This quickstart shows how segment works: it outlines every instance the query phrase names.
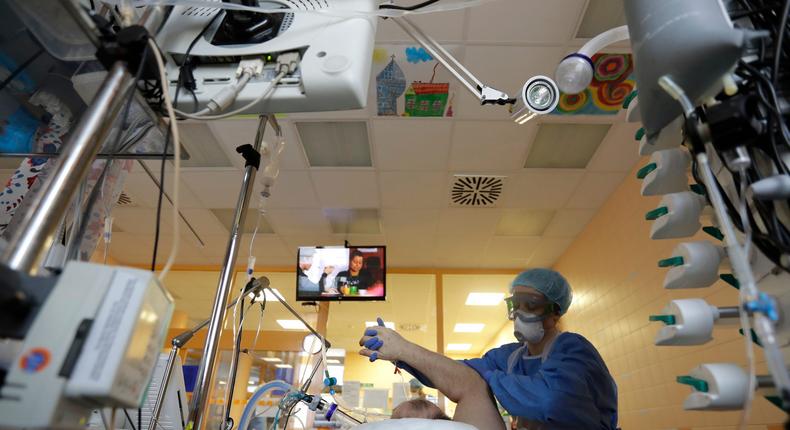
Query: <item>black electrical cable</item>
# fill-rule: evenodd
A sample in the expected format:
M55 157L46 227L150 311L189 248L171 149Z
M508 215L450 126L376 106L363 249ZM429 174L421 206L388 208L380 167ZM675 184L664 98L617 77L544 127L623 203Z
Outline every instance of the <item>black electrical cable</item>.
M156 263L160 236L161 218L161 214L165 184L164 182L165 176L165 165L167 157L167 151L171 136L171 127L168 128L162 152L159 179L159 188L155 224L155 235L152 253L152 257L150 269L153 273L156 269ZM178 84L177 86L176 93L178 92Z
M26 60L14 70L13 70L9 76L0 83L0 92L8 85L22 72L44 52L44 48L40 48L38 51Z
M181 66L179 68L178 84L177 86L173 103L174 108L176 108L178 104L179 91L179 87L182 83L183 79L182 75L186 69L191 74L191 66L190 55L195 45L216 20L219 16L223 15L222 11L218 11L212 18L203 28L199 34L193 39L185 53ZM191 87L189 91L192 91ZM197 108L197 102L196 104L196 110Z
M123 409L123 411L131 427L131 430L137 430L137 429L134 424L134 423L127 410L125 409Z
M780 59L782 55L782 46L787 24L788 14L790 14L790 0L785 0L784 6L782 9L782 13L776 38L776 45L774 54L773 77L773 84L777 85L779 81L779 71Z
M440 0L428 0L421 3L415 5L409 6L402 6L390 4L384 4L379 6L379 9L389 9L396 10L413 11L430 5L438 2Z

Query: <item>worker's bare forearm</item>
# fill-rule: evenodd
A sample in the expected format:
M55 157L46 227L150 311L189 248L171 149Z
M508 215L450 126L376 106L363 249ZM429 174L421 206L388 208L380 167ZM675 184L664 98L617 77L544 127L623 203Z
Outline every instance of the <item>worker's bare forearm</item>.
M405 362L424 375L434 384L437 389L454 402L458 403L465 393L471 391L473 385L478 385L482 380L474 370L467 366L438 353L426 349L411 343L402 353L400 359Z

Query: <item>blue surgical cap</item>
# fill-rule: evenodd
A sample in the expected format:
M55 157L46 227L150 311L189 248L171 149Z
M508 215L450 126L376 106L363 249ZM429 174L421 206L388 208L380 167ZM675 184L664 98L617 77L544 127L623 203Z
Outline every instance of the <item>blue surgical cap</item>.
M570 285L562 275L555 271L549 269L537 268L527 270L522 272L512 281L510 289L511 294L516 286L520 286L531 287L545 295L548 300L559 305L560 315L564 314L570 306L572 301L572 293Z

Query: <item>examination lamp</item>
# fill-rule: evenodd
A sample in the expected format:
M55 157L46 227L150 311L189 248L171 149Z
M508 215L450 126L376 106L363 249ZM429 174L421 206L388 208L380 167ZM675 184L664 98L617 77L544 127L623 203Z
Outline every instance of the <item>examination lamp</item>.
M514 113L510 116L517 124L521 125L538 115L549 113L555 109L558 104L560 92L556 84L552 79L541 75L533 77L526 81L521 91L514 108Z

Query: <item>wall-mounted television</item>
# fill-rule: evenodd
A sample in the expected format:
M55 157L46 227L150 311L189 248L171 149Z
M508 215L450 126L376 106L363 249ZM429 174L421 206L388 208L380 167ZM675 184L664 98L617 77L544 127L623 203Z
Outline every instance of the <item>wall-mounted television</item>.
M297 255L296 297L297 301L380 301L386 299L386 246L332 247L299 247Z

